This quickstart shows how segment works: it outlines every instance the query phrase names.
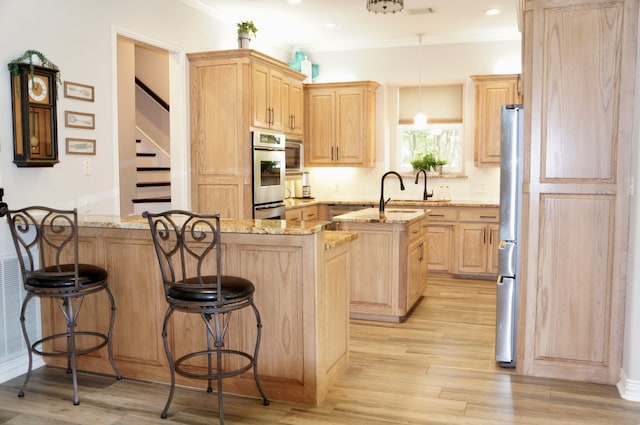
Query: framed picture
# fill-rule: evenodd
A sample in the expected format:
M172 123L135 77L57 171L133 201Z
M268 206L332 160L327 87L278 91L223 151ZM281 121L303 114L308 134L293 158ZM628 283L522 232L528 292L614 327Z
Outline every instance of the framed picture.
M65 111L65 127L92 129L96 128L95 127L95 116L94 114L79 112L69 111Z
M96 155L96 140L92 139L66 138L66 154Z
M94 102L94 87L89 85L65 81L64 84L64 97L69 98L87 101Z

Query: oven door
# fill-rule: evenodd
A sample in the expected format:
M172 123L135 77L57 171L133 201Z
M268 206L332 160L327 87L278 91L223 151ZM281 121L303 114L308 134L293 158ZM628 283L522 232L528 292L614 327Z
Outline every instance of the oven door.
M271 150L254 148L253 169L253 188L254 206L282 201L285 199L285 154L284 150Z

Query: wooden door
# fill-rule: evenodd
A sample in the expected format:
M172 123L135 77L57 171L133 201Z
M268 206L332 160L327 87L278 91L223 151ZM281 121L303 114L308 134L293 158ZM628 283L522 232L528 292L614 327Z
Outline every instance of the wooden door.
M453 273L453 266L452 249L453 225L449 224L431 224L428 229L428 238L426 246L428 266L429 271L436 272Z
M336 90L335 99L335 113L336 131L335 136L336 144L335 161L342 164L358 164L364 162L364 155L363 151L364 143L364 114L365 110L363 89L359 88L342 88Z
M518 371L529 375L614 384L618 380L621 366L628 256L630 156L633 130L638 1L634 0L605 2L589 0L559 1L525 1L524 32L524 50L525 150L528 154L524 168L522 268Z
M461 274L479 274L486 273L487 268L486 264L487 260L487 225L478 223L460 223L458 227L458 244L457 251L458 255L457 262L457 272Z
M307 136L305 143L305 165L309 166L314 165L329 165L333 163L334 145L333 147L334 133L334 92L330 89L321 89L317 90L309 90L306 95L307 109L307 123L305 126Z

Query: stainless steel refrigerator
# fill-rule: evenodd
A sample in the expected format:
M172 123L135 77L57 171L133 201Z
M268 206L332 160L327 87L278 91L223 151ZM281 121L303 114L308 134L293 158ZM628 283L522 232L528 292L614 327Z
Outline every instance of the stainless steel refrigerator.
M523 127L523 105L504 105L501 109L501 152L500 181L500 219L499 236L500 240L498 252L499 265L497 283L496 328L496 361L503 367L515 367L516 359L516 353L519 276L519 253L521 218Z

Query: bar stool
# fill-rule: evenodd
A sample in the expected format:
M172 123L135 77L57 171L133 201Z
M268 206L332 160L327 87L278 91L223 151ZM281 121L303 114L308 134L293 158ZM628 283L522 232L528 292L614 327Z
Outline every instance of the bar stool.
M4 207L0 215L6 214L21 270L26 296L22 304L20 316L22 330L28 353L28 370L18 396L22 398L32 373L33 353L44 356L67 357L67 372L72 374L73 390L73 405L79 405L76 357L82 355L94 352L106 346L109 361L118 380L123 379L113 360L111 344L111 339L116 310L114 298L108 286L108 272L103 268L94 265L79 263L78 254L78 223L76 210L62 210L39 206L35 206L11 211ZM46 298L54 300L65 319L65 331L46 336L31 343L25 324L25 314L29 301L34 297ZM76 330L78 317L85 296L98 293L103 291L107 294L111 312L107 333ZM62 338L66 339L66 351L56 351L53 347L53 342ZM83 339L91 341L82 344Z
M248 280L240 277L224 275L222 265L220 222L220 214L204 215L181 210L172 210L156 214L146 212L142 214L148 221L161 272L165 296L168 306L164 318L162 336L170 370L170 389L169 396L161 417L166 418L173 397L175 384L175 373L192 378L208 380L207 392L212 392L211 381L216 380L220 424L224 424L222 379L239 375L252 368L255 382L265 406L270 404L260 385L257 369L262 324L259 312L253 301L254 284ZM206 349L186 354L174 360L167 338L168 323L174 311L199 314L203 322L206 336ZM256 316L257 334L253 354L225 347L225 338L230 324L231 312L250 307ZM197 358L206 359L206 366L195 366L192 361Z

